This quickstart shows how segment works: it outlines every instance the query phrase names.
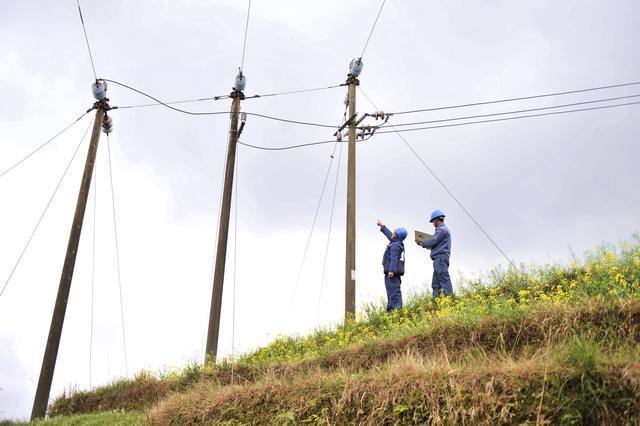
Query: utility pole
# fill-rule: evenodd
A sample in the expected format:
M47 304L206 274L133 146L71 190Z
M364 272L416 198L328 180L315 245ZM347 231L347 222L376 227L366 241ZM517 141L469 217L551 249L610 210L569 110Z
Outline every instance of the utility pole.
M39 419L45 417L48 404L66 310L83 223L84 216L96 157L101 127L103 126L106 133L111 131L111 118L105 115L110 108L106 96L106 83L102 81L96 81L92 86L92 91L97 101L93 108L97 109L89 148L87 156L66 253L48 337L31 415L31 420Z
M228 141L228 147L219 225L215 267L206 346L205 362L216 362L218 343L223 291L229 224L235 165L237 142L239 133L238 128L240 102L244 97L243 91L246 85L246 79L241 70L236 77L234 88L229 96L232 100L231 111L231 122Z
M351 61L347 78L348 90L348 104L350 120L348 134L348 161L347 184L347 207L346 230L346 255L345 278L345 319L354 318L356 305L355 300L356 274L355 242L356 232L356 124L355 120L356 110L356 88L359 84L358 76L362 70L363 64L360 58Z

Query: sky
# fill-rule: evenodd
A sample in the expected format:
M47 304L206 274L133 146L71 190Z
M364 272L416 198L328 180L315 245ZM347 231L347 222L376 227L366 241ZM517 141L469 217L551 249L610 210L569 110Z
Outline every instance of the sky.
M145 370L163 372L202 360L208 322L221 187L229 127L228 115L192 116L153 106L111 111L115 127L108 140L102 135L73 280L51 394L103 385ZM635 43L640 37L640 4L636 1L473 1L451 2L387 0L363 57L364 67L356 100L357 112L393 112L485 101L640 81L640 61ZM640 105L405 133L404 138L507 255L520 265L564 262L599 245L629 239L640 229L639 155ZM234 207L232 211L219 346L220 356L249 352L281 335L300 334L338 323L344 314L346 145L325 144L303 149L269 152L239 146ZM88 144L84 141L13 274L15 264L92 119L93 112L0 179L0 285L8 285L0 298L0 418L24 418L30 415ZM97 76L125 83L166 101L228 95L241 62L248 1L98 1L80 1ZM84 113L93 103L90 87L94 77L75 1L4 0L0 17L0 174ZM356 302L359 312L367 303L381 303L385 296L380 260L387 242L376 226L377 218L392 227L431 231L427 216L436 208L443 210L454 241L450 268L456 290L465 278L480 276L508 262L395 133L377 135L357 147L357 211ZM254 0L251 5L244 62L247 96L337 85L345 82L350 60L360 56L382 3L371 0L304 2L289 0ZM345 87L242 101L242 111L338 126L344 112ZM620 88L502 104L393 116L391 124L536 108L640 93L638 85ZM272 147L332 139L334 129L289 124L249 115L241 142ZM407 242L404 296L430 289L431 266L427 251ZM149 103L148 99L112 83L107 91L112 107ZM178 105L192 111L229 111L229 99ZM109 160L110 152L121 281L119 286ZM305 258L305 249L327 171L329 177Z

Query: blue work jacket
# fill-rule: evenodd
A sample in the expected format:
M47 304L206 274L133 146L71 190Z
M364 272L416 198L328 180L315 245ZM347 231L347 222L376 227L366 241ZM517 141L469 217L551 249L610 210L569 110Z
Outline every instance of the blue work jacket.
M442 258L449 259L451 250L451 236L449 231L447 227L443 224L436 228L433 239L426 241L422 241L422 247L432 250L430 254L431 259Z
M384 273L392 272L398 275L404 275L404 262L401 258L404 251L404 247L403 242L398 239L392 239L392 233L386 226L382 226L380 230L387 238L390 241L384 252L382 262Z

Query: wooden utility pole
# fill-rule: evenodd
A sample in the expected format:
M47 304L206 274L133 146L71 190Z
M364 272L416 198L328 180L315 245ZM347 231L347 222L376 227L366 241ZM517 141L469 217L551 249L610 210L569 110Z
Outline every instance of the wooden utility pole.
M89 148L86 161L67 249L48 337L30 420L44 418L46 414L59 346L74 269L87 201L91 183L98 145L102 123L108 109L107 98L97 102L97 109Z
M346 230L346 255L345 278L345 319L351 318L355 317L356 258L355 258L356 217L356 125L355 121L356 109L356 86L360 84L357 78L362 69L362 63L360 59L356 59L351 62L350 67L350 72L347 77L348 89L348 104L350 120L348 134L348 160L347 183L347 207Z
M244 77L241 72L236 79L236 84L230 95L232 99L231 114L231 123L228 141L228 147L219 226L214 277L206 346L205 362L215 362L217 356L224 278L231 204L234 176L236 151L237 145L240 102L244 97L243 93L244 83L238 84L238 78L244 81Z

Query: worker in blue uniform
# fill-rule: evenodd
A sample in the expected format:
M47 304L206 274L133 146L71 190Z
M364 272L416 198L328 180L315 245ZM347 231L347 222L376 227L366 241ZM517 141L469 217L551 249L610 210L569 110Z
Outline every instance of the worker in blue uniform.
M387 312L402 308L401 277L404 273L404 246L403 241L408 234L405 228L398 228L391 232L379 219L377 224L380 228L380 230L386 237L389 241L384 253L382 262L388 303L387 302Z
M417 239L416 243L422 247L431 250L430 256L433 261L433 268L432 289L434 299L442 294L447 295L453 295L453 289L448 269L451 249L451 238L450 231L444 223L445 215L441 210L434 210L431 215L430 220L436 230L432 239L423 241Z

